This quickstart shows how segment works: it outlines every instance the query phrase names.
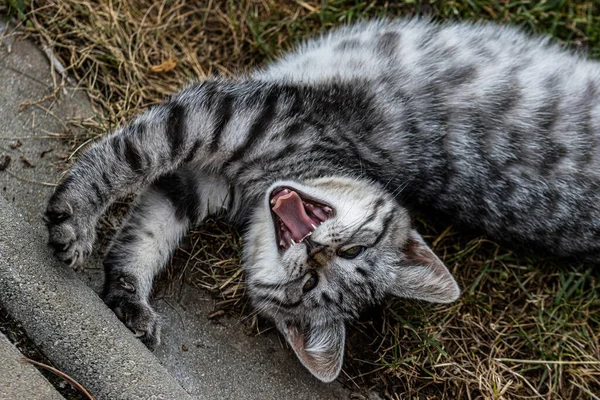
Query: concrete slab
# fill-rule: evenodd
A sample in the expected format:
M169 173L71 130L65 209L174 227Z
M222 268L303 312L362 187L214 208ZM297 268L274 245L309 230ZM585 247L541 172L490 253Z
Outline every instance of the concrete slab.
M156 304L158 310L164 317L164 326L162 335L164 343L154 353L190 394L199 396L203 393L210 393L222 399L348 399L349 393L338 384L325 384L317 380L299 364L292 352L285 350L277 335L273 331L254 338L245 334L243 325L235 319L224 318L216 322L208 319L207 315L215 309L213 300L192 287L184 286L180 294L181 300L177 303L168 304L160 299Z
M51 193L59 172L55 165L58 157L68 154L68 148L60 145L56 135L60 135L68 129L64 121L69 119L94 117L94 112L84 92L69 87L61 90L57 97L52 97L36 105L21 107L30 102L36 102L51 95L54 91L52 76L49 63L45 55L30 41L4 38L0 51L0 165L3 161L3 155L12 158L6 170L0 176L0 191L11 202L17 202L21 199L27 199L28 207L22 207L25 219L35 227L39 227L47 196Z
M74 378L99 399L146 399L152 397L159 399L191 399L187 393L129 331L104 304L97 295L78 278L75 273L54 261L41 236L37 235L4 198L0 196L0 294L0 303L14 319L20 322L28 335L54 365Z
M154 354L170 373L190 394L198 398L275 399L287 398L302 399L340 399L350 396L338 383L325 385L313 378L299 363L291 350L285 348L275 334L252 337L246 336L238 320L223 318L218 325L206 318L214 308L214 301L210 294L185 286L180 300L174 304L159 300L156 305L164 320L163 343ZM45 106L53 115L35 108L18 111L18 105L25 101L35 101L53 92L49 64L45 56L30 41L13 42L10 55L5 45L0 50L0 158L4 152L13 159L6 172L0 170L0 192L38 232L44 232L40 218L53 188L39 182L53 183L58 180L60 173L54 164L56 155L67 152L68 148L55 139L45 139L49 132L62 132L64 119L92 112L90 106L83 103L80 97L68 95ZM88 323L95 326L106 322L112 340L104 337L107 333L101 330L97 339L89 332L89 343L85 344L88 359L79 357L69 370L75 378L79 379L78 373L88 377L103 346L114 346L111 341L118 341L125 351L129 351L124 342L134 338L121 324L122 330L113 327L106 319L114 318L106 307L98 316L96 321L80 319L83 330L88 331ZM98 291L102 283L102 269L97 259L89 262L79 278ZM75 289L68 294L57 287L52 294L55 301L67 297L77 298L77 305L88 301L90 294L78 298ZM41 241L30 237L28 246L45 257ZM44 315L39 314L26 328L28 332L39 329L35 324L44 324ZM44 276L44 267L38 271L31 271L32 276L40 281ZM46 346L49 358L60 357L60 353ZM152 356L142 347L134 346L147 360ZM25 156L36 168L27 168L19 156ZM43 333L37 341L60 340ZM19 302L17 295L5 299L12 302ZM51 308L53 299L46 298L46 306ZM12 149L17 139L23 144ZM70 281L75 276L63 271ZM42 151L53 150L41 158ZM26 285L26 281L19 281L18 285ZM187 351L182 350L182 345L187 347ZM63 266L52 268L67 269ZM0 205L0 214L4 213Z
M41 235L47 235L42 219L48 198L53 193L55 184L59 181L64 165L64 157L70 153L70 149L59 137L68 130L65 120L93 118L96 114L83 91L70 87L65 88L58 95L40 103L38 106L19 107L27 102L34 103L51 95L55 91L50 64L45 54L31 41L17 40L10 36L3 38L0 48L0 166L8 156L11 160L4 170L0 167L0 194L16 207L28 223ZM94 259L82 277L93 289L100 289L103 277L100 260ZM0 15L0 37L10 29L4 26Z
M21 361L22 355L2 333L0 333L0 399L62 400L65 400L44 377L37 369L30 364Z

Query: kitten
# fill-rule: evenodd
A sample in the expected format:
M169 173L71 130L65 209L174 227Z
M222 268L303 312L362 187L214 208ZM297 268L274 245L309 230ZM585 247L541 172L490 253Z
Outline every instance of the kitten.
M51 197L46 212L50 243L59 259L76 267L82 264L93 248L96 222L112 201L131 192L142 192L107 254L104 300L134 333L152 349L160 340L158 317L148 302L152 282L190 227L201 223L206 216L224 211L235 221L247 226L243 263L250 297L262 314L272 318L301 361L319 379L332 382L341 370L345 338L345 322L356 318L363 308L391 295L443 303L455 301L460 292L456 281L411 225L407 207L420 207L451 215L458 223L482 229L493 238L545 249L557 255L597 260L600 249L600 64L559 48L544 38L531 37L515 29L483 24L437 24L423 19L364 23L342 29L306 43L266 68L235 80L211 79L190 86L89 148Z

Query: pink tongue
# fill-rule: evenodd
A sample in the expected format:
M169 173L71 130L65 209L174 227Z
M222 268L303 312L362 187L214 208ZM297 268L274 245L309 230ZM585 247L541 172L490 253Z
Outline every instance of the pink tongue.
M286 226L292 235L293 239L298 242L305 237L308 233L312 232L312 224L318 225L320 221L312 218L306 214L304 206L300 197L296 192L292 191L288 194L281 195L276 198L276 203L272 209L278 216Z

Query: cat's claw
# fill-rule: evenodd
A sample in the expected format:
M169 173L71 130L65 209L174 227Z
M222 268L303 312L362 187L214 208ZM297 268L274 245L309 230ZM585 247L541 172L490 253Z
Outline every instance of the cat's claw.
M154 350L156 346L160 343L160 317L145 300L140 299L136 292L134 283L125 278L121 277L118 281L110 285L108 291L104 296L104 301L113 311L116 315L134 335L142 341L150 350Z
M135 337L139 338L145 335L146 333L146 331L142 331L136 330L133 332Z
M141 302L137 303L131 303L122 305L129 311L124 313L122 320L129 330L133 332L134 336L141 340L150 350L154 350L160 343L160 318L156 312L147 304ZM123 307L119 312L123 313Z
M145 344L150 350L154 350L160 342L160 318L156 312L149 305L142 302L136 302L122 301L119 305L113 308L111 307L117 316L133 334Z

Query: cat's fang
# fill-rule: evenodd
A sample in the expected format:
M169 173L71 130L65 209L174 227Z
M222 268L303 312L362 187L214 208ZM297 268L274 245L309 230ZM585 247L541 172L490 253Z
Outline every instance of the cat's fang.
M306 203L296 191L289 191L286 195L285 190L272 197L276 202L272 210L286 227L293 239L299 240L309 232L311 224L318 222L321 218L315 213L317 206L313 212L305 206Z

